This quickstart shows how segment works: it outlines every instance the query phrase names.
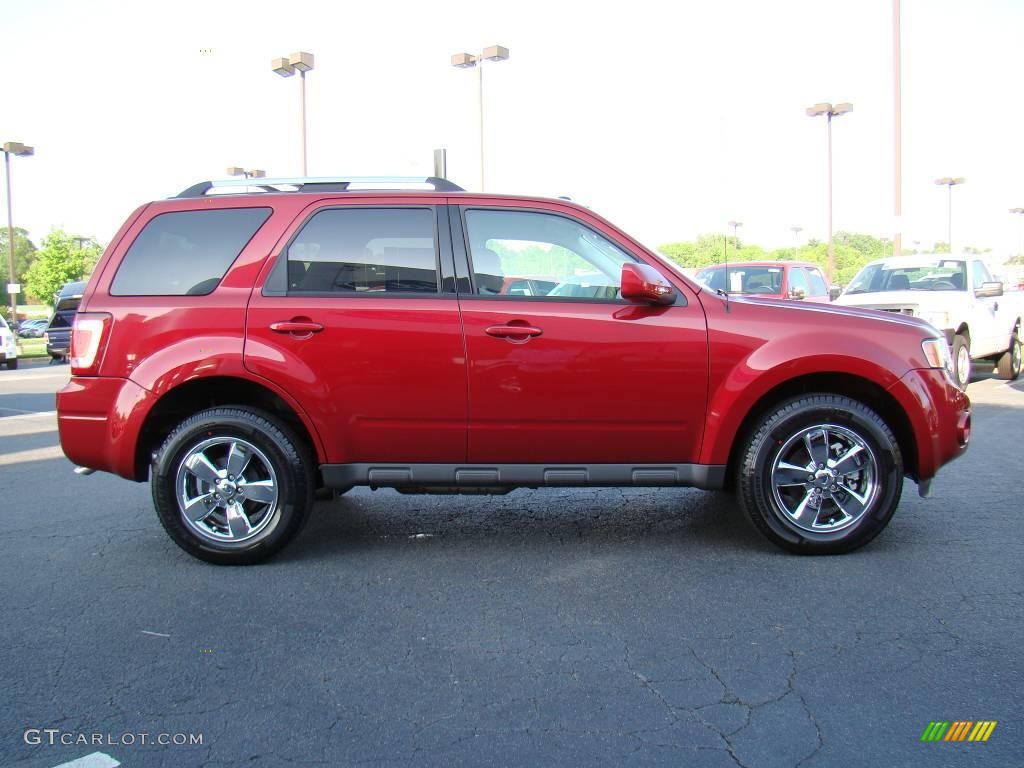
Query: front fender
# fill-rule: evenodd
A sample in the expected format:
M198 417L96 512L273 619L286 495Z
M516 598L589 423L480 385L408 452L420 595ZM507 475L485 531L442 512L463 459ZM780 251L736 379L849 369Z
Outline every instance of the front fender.
M890 324L868 322L838 313L806 313L733 302L731 309L709 306L709 392L705 434L700 451L700 462L706 464L725 464L745 420L757 402L777 387L804 377L833 374L859 378L887 390L912 368L924 366L919 348L914 355L914 343L904 336L905 330Z

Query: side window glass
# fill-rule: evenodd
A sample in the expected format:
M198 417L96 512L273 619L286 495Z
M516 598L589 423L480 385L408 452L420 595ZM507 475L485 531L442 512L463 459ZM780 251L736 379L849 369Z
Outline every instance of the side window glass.
M789 278L789 292L792 297L796 293L797 289L801 289L805 296L810 295L807 274L803 268L794 267L790 269Z
M820 297L828 296L829 293L827 285L821 272L816 269L808 269L809 287L807 296Z
M433 212L429 209L415 208L402 209L336 208L319 211L305 224L288 248L288 294L342 294L437 293L439 288L438 264Z
M228 208L212 210L170 212L158 215L148 222L127 251L112 281L110 293L116 296L164 296L207 295L214 290L245 246L272 213L271 208Z
M577 222L560 215L520 211L468 210L465 215L475 287L477 295L528 298L616 300L619 294L622 264L635 260L601 235Z
M981 261L976 260L972 262L972 267L974 284L974 288L977 289L981 287L983 283L994 281L984 263Z

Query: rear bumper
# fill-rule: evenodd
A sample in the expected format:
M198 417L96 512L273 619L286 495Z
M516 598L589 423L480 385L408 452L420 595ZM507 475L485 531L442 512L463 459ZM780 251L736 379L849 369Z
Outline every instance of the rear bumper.
M62 448L67 457L76 465L114 473L129 479L136 479L135 465L137 440L144 420L152 405L153 394L129 379L98 377L72 377L68 384L57 393L58 428Z
M957 388L945 371L938 369L917 369L909 372L888 390L896 398L908 416L914 435L917 451L917 466L913 476L918 482L927 481L934 477L941 467L964 453L969 445L971 425L970 400L964 392Z

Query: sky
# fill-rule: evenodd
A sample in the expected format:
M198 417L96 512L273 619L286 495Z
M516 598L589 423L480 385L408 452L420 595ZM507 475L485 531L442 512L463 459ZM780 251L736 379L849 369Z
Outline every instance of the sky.
M690 0L458 2L260 2L0 0L6 67L0 111L0 141L18 140L37 148L34 157L12 159L14 220L38 242L54 225L107 242L138 204L173 195L197 181L224 177L228 165L264 169L273 177L300 173L299 81L272 73L270 59L299 50L315 53L315 69L307 75L309 176L430 175L433 148L447 148L449 178L471 190L480 189L477 74L450 66L450 54L500 44L510 49L510 60L484 64L486 191L569 197L588 205L651 246L726 230L728 220L741 221L740 240L774 248L793 245L792 227L802 227L801 239L827 239L826 124L804 112L814 102L852 102L855 111L834 120L834 228L891 237L893 230L892 0ZM1007 209L1024 205L1024 103L1018 82L1023 70L1024 2L1017 0L903 0L903 241L907 248L947 240L947 190L933 183L941 176L966 177L953 191L953 245L992 248L995 261L1022 248L1024 221Z

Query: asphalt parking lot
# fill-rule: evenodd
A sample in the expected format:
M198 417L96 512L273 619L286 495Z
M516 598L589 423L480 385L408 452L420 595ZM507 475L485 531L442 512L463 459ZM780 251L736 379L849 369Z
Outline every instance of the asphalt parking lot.
M67 366L27 366L0 374L0 656L6 704L0 711L0 764L47 768L100 752L127 766L570 765L773 766L1019 766L1024 749L1021 702L1024 623L1022 569L1021 439L1024 434L1024 381L1009 385L981 374L968 390L975 404L973 447L940 474L927 501L909 484L889 529L864 550L837 558L801 558L777 551L751 528L728 495L686 490L520 490L504 497L412 496L358 489L332 502L319 502L312 523L283 555L260 567L223 568L193 560L168 541L152 510L148 487L101 474L78 478L58 448L53 394L68 377ZM922 743L922 732L932 720L999 721L987 743ZM201 735L202 745L143 745L139 735ZM52 746L45 731L26 742L25 729L57 729Z

